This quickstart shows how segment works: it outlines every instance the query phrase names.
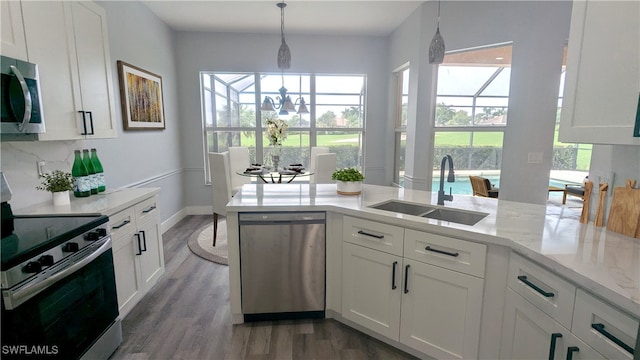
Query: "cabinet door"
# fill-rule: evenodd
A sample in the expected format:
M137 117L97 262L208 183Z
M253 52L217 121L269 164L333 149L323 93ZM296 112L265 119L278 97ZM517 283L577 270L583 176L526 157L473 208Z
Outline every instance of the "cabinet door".
M141 271L139 262L136 258L140 252L133 232L129 232L119 237L113 239L113 258L120 317L124 318L140 299L143 294Z
M79 79L83 110L89 112L86 116L87 126L90 126L90 118L93 123L93 134L87 138L107 138L116 136L114 123L115 107L113 95L114 90L112 82L109 47L105 10L92 2L72 2L71 6L73 19L73 32L75 36Z
M27 50L22 17L21 2L17 1L2 1L0 4L0 23L1 27L0 31L1 41L1 55L18 59L25 61L28 61Z
M405 267L409 266L408 271L404 274L407 288L403 290L400 337L401 342L430 356L441 359L464 358L468 359L477 358L479 341L483 291L483 279L411 260L405 259Z
M103 9L92 2L77 3L58 1L35 2L27 1L22 3L26 37L31 62L38 63L46 128L46 133L38 135L39 140L66 140L115 137L113 91L106 24L106 17ZM84 120L81 111L90 111L93 119L94 135L84 136L84 123L90 132L90 115L86 112Z
M342 316L347 319L394 340L398 339L400 320L400 307L402 286L401 282L402 276L402 257L396 256L349 243L343 243L342 309Z
M148 222L143 226L139 226L137 236L140 236L142 245L142 253L139 257L143 284L144 284L145 291L151 288L157 281L164 271L164 260L162 246L162 242L159 229L159 224L156 222Z
M631 144L640 145L640 138L633 136L640 89L640 1L574 1L571 22L571 29L568 47L567 70L559 137L564 142L602 143L607 144Z
M22 3L26 37L29 44L30 61L37 64L39 68L41 93L46 129L46 133L37 135L40 140L82 139L79 129L81 116L77 112L83 108L79 94L80 89L77 81L77 70L75 41L71 31L72 21L69 4L58 1L36 2L26 1Z

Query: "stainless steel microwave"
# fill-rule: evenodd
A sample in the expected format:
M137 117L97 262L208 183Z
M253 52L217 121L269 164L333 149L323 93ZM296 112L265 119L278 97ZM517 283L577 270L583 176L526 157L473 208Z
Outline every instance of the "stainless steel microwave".
M36 134L45 132L45 125L41 99L41 94L39 82L38 67L34 64L0 55L1 89L0 96L1 122L0 134L4 135L21 134Z

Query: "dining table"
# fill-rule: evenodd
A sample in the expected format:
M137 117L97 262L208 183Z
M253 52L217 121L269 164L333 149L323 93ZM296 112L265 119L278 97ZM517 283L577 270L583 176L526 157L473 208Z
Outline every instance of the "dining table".
M277 170L267 167L251 167L249 168L236 170L236 174L249 177L257 177L265 183L291 183L294 179L313 175L312 171L307 170L302 167L287 167Z

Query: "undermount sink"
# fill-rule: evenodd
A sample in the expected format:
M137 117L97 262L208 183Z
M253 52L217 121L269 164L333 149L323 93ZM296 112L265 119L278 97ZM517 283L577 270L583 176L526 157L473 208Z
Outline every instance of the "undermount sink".
M423 217L432 219L457 223L471 226L474 225L488 215L488 213L477 212L465 210L448 208L405 202L394 200L390 200L385 202L369 206L371 208L388 211Z
M488 215L487 213L474 212L439 208L440 209L435 209L425 214L421 215L423 217L439 220L447 221L471 226L474 225Z

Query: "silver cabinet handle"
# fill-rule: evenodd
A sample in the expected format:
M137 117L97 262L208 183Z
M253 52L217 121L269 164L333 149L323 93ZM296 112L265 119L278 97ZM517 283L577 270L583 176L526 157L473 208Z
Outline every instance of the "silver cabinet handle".
M18 125L18 130L22 133L31 119L32 106L31 95L26 82L23 76L16 66L10 64L10 68L13 72L18 80L21 87L25 103L25 114L24 112L22 123Z

